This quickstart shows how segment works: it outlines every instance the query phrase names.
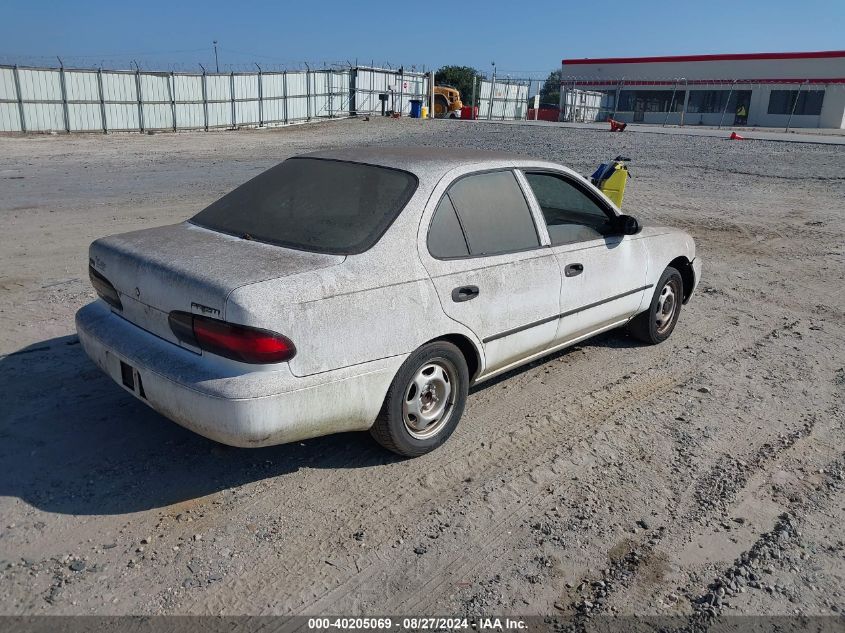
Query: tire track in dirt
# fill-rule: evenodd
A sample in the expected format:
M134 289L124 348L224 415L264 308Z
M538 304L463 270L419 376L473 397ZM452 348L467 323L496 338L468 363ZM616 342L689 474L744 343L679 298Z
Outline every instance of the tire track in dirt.
M795 464L823 463L841 454L841 440L836 437L842 433L841 410L837 405L822 414L808 413L797 428L787 433L780 432L773 438L741 457L735 453L717 456L713 467L699 469L699 475L684 490L676 488L666 510L676 514L676 518L665 531L663 527L652 535L648 543L632 543L623 557L612 557L609 574L598 577L585 577L573 593L581 593L581 599L571 599L558 609L575 613L581 623L592 614L604 612L609 598L623 590L626 594L615 601L616 605L645 604L650 594L647 587L639 587L642 563L654 555L661 556L661 543L668 539L665 549L669 552L682 550L681 543L694 541L693 537L685 532L690 525L702 525L706 517L726 518L742 492L745 497L751 494L748 487L759 490L772 481L772 473L789 461ZM771 346L778 341L776 334L780 329L788 331L797 323L791 323L763 338L756 346ZM670 426L665 431L675 434L674 442L679 448L689 443L688 438ZM681 594L692 595L696 592L688 585L686 591L672 590ZM697 458L688 467L702 466ZM818 472L837 472L827 466ZM775 348L766 351L770 355L779 353ZM662 583L668 587L674 587L672 580ZM621 558L624 565L617 565L617 558ZM689 507L685 512L679 512L685 506ZM719 503L710 502L714 496Z
M468 417L459 427L446 449L413 460L387 466L403 469L397 476L380 477L376 486L369 486L370 482L351 481L347 472L340 468L333 476L326 476L315 489L309 488L309 497L321 499L325 507L334 507L333 498L355 498L357 509L352 516L344 516L340 525L351 532L360 523L386 514L401 515L402 508L415 504L419 497L413 493L422 488L429 495L440 494L462 480L485 472L491 463L506 462L509 455L543 453L543 448L548 442L548 430L556 427L565 416L535 415L531 411L559 411L564 403L571 409L571 420L576 418L589 401L593 411L624 407L627 390L633 387L634 381L622 379L626 372L622 367L602 368L610 383L619 389L620 395L607 395L605 386L587 393L579 372L558 372L564 384L551 391L545 383L553 369L547 364L568 356L557 355L507 379L507 395L484 389L480 393L480 401L472 402ZM260 592L267 579L277 576L296 578L312 573L327 557L323 548L316 548L311 558L299 556L288 565L276 560L260 563L253 568L252 581L246 588L243 578L232 578L225 581L248 591ZM530 421L516 429L502 428L492 432L486 425L472 422L493 417L505 420L509 416ZM268 499L257 496L228 517L234 521L268 503ZM311 538L318 539L336 538L338 527L326 521ZM718 318L704 322L708 329L704 336L715 333L724 327ZM587 354L588 367L584 373L591 374L599 370L600 360ZM231 604L215 601L209 605L212 609L233 608ZM473 443L475 447L464 453L456 452L459 444ZM193 607L205 612L199 604ZM420 477L421 470L429 475ZM350 491L350 484L357 487Z
M504 544L508 538L510 529L527 516L531 500L539 497L543 483L555 477L555 466L546 466L547 458L539 458L525 467L525 472L514 480L502 493L498 506L513 508L499 519L491 523L474 541L483 543L483 547L471 549L454 560L428 574L426 580L417 584L413 592L399 595L384 608L384 613L427 613L443 586L452 586L486 561L489 554ZM645 401L691 379L751 344L770 335L777 328L757 339L732 336L722 337L707 364L688 360L683 369L648 380L638 380L637 384L623 383L606 390L600 389L583 398L590 401L580 406L576 404L566 408L566 418L578 418L582 432L569 435L567 442L548 449L555 453L571 450L590 435L596 422L607 422L633 404ZM332 612L333 600L353 591L352 587L366 582L369 576L363 571L360 578L356 576L324 598L305 607L301 612ZM543 437L548 446L548 436Z

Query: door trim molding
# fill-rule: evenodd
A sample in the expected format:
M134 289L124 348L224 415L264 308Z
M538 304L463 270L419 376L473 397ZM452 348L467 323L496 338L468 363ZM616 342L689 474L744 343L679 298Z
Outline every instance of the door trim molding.
M473 381L470 385L475 385L527 364L537 359L545 357L558 351L604 332L610 330L626 323L629 319L623 319L604 326L592 331L582 334L520 359L490 372L482 374Z
M648 289L653 287L654 283L643 286L590 304L552 316L548 317L492 335L483 339L482 343L487 343L545 324L602 305Z

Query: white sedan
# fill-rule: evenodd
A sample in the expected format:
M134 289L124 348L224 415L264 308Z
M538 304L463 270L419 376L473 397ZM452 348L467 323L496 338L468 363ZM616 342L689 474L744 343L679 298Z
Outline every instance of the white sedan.
M623 214L584 177L558 164L503 154L431 149L360 148L307 154L288 159L232 191L184 223L100 238L90 245L89 276L100 298L77 312L76 326L86 353L119 385L165 416L198 433L226 444L255 448L339 432L369 430L379 443L401 455L416 456L432 450L448 439L462 415L470 386L620 325L648 344L668 339L699 279L701 266L692 237L676 229L639 226L635 218Z

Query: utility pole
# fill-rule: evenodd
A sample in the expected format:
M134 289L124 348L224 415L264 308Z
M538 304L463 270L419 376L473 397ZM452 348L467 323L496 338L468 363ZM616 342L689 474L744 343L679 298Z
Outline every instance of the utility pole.
M217 44L218 44L217 40L214 40L213 43L214 52L216 72L219 73L219 64L218 59Z

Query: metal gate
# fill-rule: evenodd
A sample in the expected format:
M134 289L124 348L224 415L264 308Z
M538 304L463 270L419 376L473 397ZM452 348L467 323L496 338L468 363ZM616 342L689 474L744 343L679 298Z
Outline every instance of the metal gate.
M499 79L494 76L489 80L483 77L480 82L479 103L479 118L490 120L521 120L526 118L530 80L506 79Z

